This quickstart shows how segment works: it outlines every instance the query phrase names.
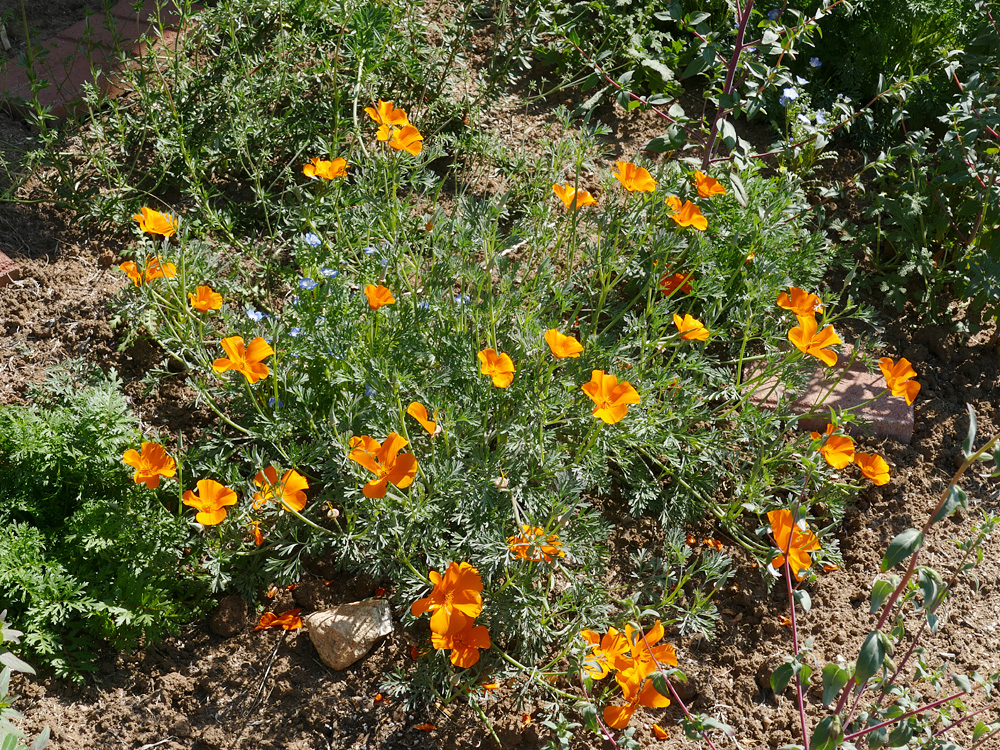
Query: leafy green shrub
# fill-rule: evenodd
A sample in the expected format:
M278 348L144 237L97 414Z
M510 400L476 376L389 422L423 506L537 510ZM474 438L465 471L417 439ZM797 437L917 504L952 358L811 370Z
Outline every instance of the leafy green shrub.
M119 380L72 369L55 373L32 394L30 407L0 406L0 599L26 631L24 642L29 652L63 676L78 677L93 666L93 650L106 641L121 649L136 645L141 637L156 638L198 612L201 588L192 574L180 575L188 531L183 520L168 512L157 496L135 489L121 460L123 451L138 442L138 424L121 393Z

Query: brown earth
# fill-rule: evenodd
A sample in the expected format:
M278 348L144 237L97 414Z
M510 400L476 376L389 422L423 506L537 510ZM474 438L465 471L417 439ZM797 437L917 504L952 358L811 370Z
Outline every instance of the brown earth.
M231 638L215 634L206 621L190 624L181 635L133 654L104 654L92 679L81 688L43 675L31 680L15 678L13 687L29 733L52 727L52 748L276 749L351 748L469 748L497 746L483 723L465 702L409 708L382 687L386 674L411 667L411 645L426 637L399 627L363 661L340 673L321 664L305 633L253 632L254 614L246 615ZM894 471L889 485L864 489L838 532L845 566L823 575L811 589L813 611L800 616L801 638L813 636L820 667L827 659L851 661L874 622L866 602L885 547L897 532L922 522L959 462L968 420L965 403L974 405L983 437L1000 430L1000 360L987 343L990 330L968 338L938 327L914 328L894 324L886 330L887 354L913 360L923 387L916 403L916 429L911 446L861 439L859 448L884 454ZM185 430L191 412L176 405L183 394L181 385L168 379L148 393L139 380L160 358L148 344L124 347L112 326L114 293L125 284L116 267L123 241L78 227L71 216L44 206L0 204L0 247L21 265L22 280L0 290L0 403L20 402L27 385L40 379L48 366L77 355L121 371L138 414L148 422ZM775 748L797 740L797 717L788 693L775 697L766 686L770 671L791 648L789 630L778 623L787 610L782 587L769 587L744 553L730 547L737 576L714 600L722 614L715 639L668 636L691 683L681 691L688 705L732 724L738 741L719 739L718 748ZM992 643L1000 620L1000 539L988 541L976 591L964 579L942 611L941 633L924 641L927 663L950 671L990 673L1000 670L1000 656ZM552 736L541 723L545 695L521 694L523 684L506 683L480 700L503 748L540 748ZM975 466L964 483L973 507L937 528L921 560L949 576L957 560L952 538L965 538L984 512L997 513L997 483ZM380 582L337 576L319 566L311 577L266 604L276 612L299 605L306 611L371 596ZM685 748L676 705L664 710L638 712L632 723L643 747ZM655 546L662 533L657 522L611 512L618 549ZM643 121L615 123L617 132L632 136L632 151L654 133L657 125ZM19 122L0 119L0 142L24 144L29 134ZM497 123L517 119L523 108L512 105L494 115ZM575 747L609 746L580 729ZM654 721L669 731L669 740L656 741L651 728ZM813 716L822 716L816 689L808 693ZM429 733L414 728L426 722L436 726ZM52 5L63 10L77 4L69 0ZM887 321L906 320L886 310ZM545 127L540 113L532 127Z

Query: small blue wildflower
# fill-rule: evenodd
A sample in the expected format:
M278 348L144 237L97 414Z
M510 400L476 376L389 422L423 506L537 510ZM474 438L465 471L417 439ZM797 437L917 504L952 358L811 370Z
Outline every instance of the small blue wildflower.
M779 96L779 103L782 107L786 107L787 105L788 100L785 96L781 96L780 98Z
M307 290L311 290L315 289L317 285L316 281L308 277L304 277L300 278L298 284L301 289Z
M780 17L781 11L778 9L772 9L767 13L769 20L776 21Z
M429 303L425 300L420 302L416 305L422 309L427 310L429 309Z
M303 334L303 329L300 327L292 327L289 331L289 335L293 337L297 337Z
M279 399L276 400L273 396L268 401L269 407L274 408L279 408L277 409L283 408L283 402Z
M383 268L387 266L389 262L389 258L382 258L381 262L380 260L381 265Z
M827 125L827 120L825 114L822 110L816 112L815 117L817 125Z
M321 239L316 235L312 233L306 233L303 238L306 243L307 244L313 247L315 247L321 244Z
M810 118L806 115L802 113L797 114L797 119L807 125L811 124Z
M339 273L337 269L325 268L325 267L320 269L321 274L325 277L330 278L336 277Z
M810 66L814 68L820 67L822 64L821 60L817 57L811 57L809 61Z
M378 252L378 248L375 246L367 246L364 250L365 255L373 255Z
M470 303L470 299L469 295L454 295L454 301L458 304L462 305Z
M366 385L365 390L365 396L370 398L371 397L375 395L376 393L375 389L369 385Z
M804 78L800 76L796 76L796 82L800 85L805 85L808 83L808 79Z
M265 313L255 310L252 308L247 308L246 311L248 318L254 322L260 322L262 319L268 317Z
M797 99L799 95L797 91L793 88L785 88L783 92L783 96L789 101Z

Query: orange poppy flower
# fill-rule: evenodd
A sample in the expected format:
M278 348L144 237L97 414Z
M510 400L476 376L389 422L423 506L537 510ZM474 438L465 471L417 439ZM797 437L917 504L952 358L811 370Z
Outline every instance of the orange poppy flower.
M308 487L308 480L293 469L286 470L279 483L277 476L277 470L271 465L262 471L258 471L253 483L260 489L254 495L254 509L260 509L269 501L278 502L285 508L300 512L304 509L307 501L305 491Z
M853 440L849 437L833 434L834 426L829 423L826 429L827 440L818 450L829 465L837 469L843 469L854 460L855 450ZM822 434L815 432L809 433L814 441L822 438Z
M430 732L436 730L436 726L432 723L422 723L414 726L413 728L419 731Z
M141 285L143 281L143 275L139 270L137 264L133 261L125 261L118 267L125 272L137 287Z
M407 125L401 128L392 130L392 136L388 143L389 146L395 150L403 150L415 156L421 153L423 137L416 127L411 125Z
M552 188L554 193L560 198L567 210L572 208L579 209L586 206L592 205L596 205L597 202L587 190L578 190L567 183L563 185L553 184Z
M147 207L141 207L141 214L136 214L131 217L138 222L141 231L152 234L157 234L166 237L172 236L176 233L177 225L177 219L169 214L163 214Z
M274 354L274 349L261 337L255 337L244 349L244 342L241 336L233 336L222 340L220 344L229 357L216 359L213 363L213 370L220 374L232 370L242 373L249 383L253 384L269 376L269 368L261 361Z
M248 527L252 534L256 546L261 546L264 542L264 537L261 531L260 532L259 522L253 520Z
M659 740L665 740L669 738L669 733L657 724L652 724L652 729L656 738Z
M486 626L474 626L472 620L468 620L464 628L452 634L441 634L432 631L431 642L435 650L451 649L450 660L455 666L462 668L468 668L478 663L480 656L479 649L491 647L490 637Z
M884 357L879 360L879 366L885 378L888 387L891 391L893 396L903 397L908 405L912 404L920 389L920 383L910 378L916 378L916 373L911 364L906 358L901 358L895 365L890 357Z
M871 480L875 486L880 486L887 484L890 479L889 467L886 461L882 457L877 454L871 454L860 452L856 452L854 458L854 462L858 465L861 470L863 475Z
M710 198L716 195L722 195L727 192L725 187L720 184L717 180L697 170L694 175L696 189L699 196L703 198Z
M160 257L155 257L148 259L145 272L145 280L147 283L157 278L176 278L176 266L168 262L161 262Z
M379 141L388 141L392 135L392 130L402 128L410 124L405 110L395 108L392 101L386 102L379 99L377 109L372 107L366 107L364 111L380 126L377 135Z
M671 212L670 216L678 226L685 227L691 226L700 231L706 231L708 224L707 220L701 213L699 207L689 201L681 203L680 199L674 196L669 196L665 202L670 208Z
M635 673L625 672L619 672L616 676L616 681L621 686L626 705L622 706L608 705L604 710L603 715L605 723L610 727L616 729L623 729L628 725L636 709L640 706L655 708L662 708L670 705L670 699L657 692L651 681L647 680Z
M183 504L195 508L199 511L196 515L195 520L204 525L216 525L222 522L227 515L226 506L231 506L237 504L237 497L236 492L211 479L204 479L197 482L198 495L189 490L184 493L182 499Z
M393 431L386 438L382 445L369 436L352 437L350 443L351 451L347 457L375 474L377 478L368 482L363 489L363 494L370 499L384 498L387 488L387 483L391 483L401 490L411 485L417 472L417 462L415 456L408 454L398 455L400 450L407 445L407 441Z
M521 524L521 535L517 535L507 538L506 542L511 552L515 558L533 561L540 561L551 562L554 557L565 557L565 552L560 549L562 543L557 535L553 534L542 540L545 531L540 527Z
M692 276L691 274L676 273L671 276L665 275L659 280L659 287L662 293L668 296L673 294L676 290L683 294L690 294L692 290L690 283L688 283Z
M799 318L806 318L814 316L816 312L821 312L823 308L822 302L817 295L808 293L797 287L791 286L788 293L783 292L779 293L776 304L782 308L791 311Z
M465 629L482 611L482 599L481 594L483 586L478 570L466 562L459 563L451 562L443 577L435 571L430 571L429 579L434 585L430 594L414 602L411 608L412 617L418 617L428 612L432 613L430 624L431 631L440 635L453 634Z
M199 285L196 289L196 293L188 293L189 298L192 308L201 312L206 312L220 309L223 301L222 295L214 291L208 286Z
M263 613L258 624L254 629L256 631L275 628L279 627L287 631L298 629L302 627L303 623L299 616L300 608L295 608L284 612L279 615L269 612Z
M772 559L771 564L775 569L780 569L784 563L786 554L790 561L791 570L796 580L801 579L800 571L809 569L812 562L809 552L821 550L821 546L814 534L802 522L802 526L795 523L794 515L790 509L768 511L768 516L774 540L782 553Z
M683 340L689 340L706 341L709 337L710 333L700 321L689 314L685 314L683 318L674 312L673 320Z
M790 628L792 627L792 623L791 619L786 616L782 615L783 616L779 616L778 621L779 625Z
M302 170L303 174L309 177L319 177L328 180L344 177L348 168L349 168L345 159L338 157L332 160L322 160L317 157L313 157L309 163L303 165Z
M602 679L608 675L618 660L630 651L631 645L626 637L615 628L609 628L608 632L602 638L596 632L589 630L582 631L581 635L593 651L584 664L584 671L594 680Z
M494 349L489 348L479 351L477 356L481 363L481 374L490 376L494 386L498 388L506 388L513 382L515 368L510 356L505 353L498 354Z
M550 349L552 355L558 359L565 358L578 358L583 350L583 346L574 337L561 334L557 329L549 329L545 334L544 339Z
M373 310L376 310L383 306L394 304L396 300L390 290L384 286L368 284L364 288L364 292L368 300L369 307Z
M419 403L414 401L409 404L406 413L416 419L429 434L434 435L441 433L444 429L429 417L426 407ZM435 418L437 413L435 411Z
M613 172L613 177L620 181L628 192L652 192L656 189L657 183L646 169L626 161L616 161L617 172Z
M631 657L624 654L618 656L615 661L615 666L620 672L636 674L641 679L647 676L657 669L657 664L678 665L674 648L669 644L658 644L664 636L664 629L660 621L656 620L653 626L644 634L630 624L626 625L625 632L625 637L630 646Z
M816 357L832 368L838 361L837 353L826 348L844 342L834 331L832 326L828 326L817 334L817 322L814 316L797 318L800 325L791 329L788 335L789 340L801 351Z
M619 383L616 376L608 374L601 370L592 370L592 381L581 385L582 390L594 401L595 405L592 413L607 424L614 424L620 421L627 415L628 405L640 403L640 397L634 388L626 381Z
M173 459L166 454L164 446L155 443L143 442L141 446L141 453L133 449L125 450L122 461L136 469L133 480L136 484L144 483L148 489L156 489L160 483L160 477L173 478L176 473L176 465Z

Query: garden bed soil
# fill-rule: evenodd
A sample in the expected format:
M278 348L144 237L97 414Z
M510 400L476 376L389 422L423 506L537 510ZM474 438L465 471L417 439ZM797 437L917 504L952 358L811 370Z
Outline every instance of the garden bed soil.
M206 621L189 624L179 636L130 654L104 653L86 683L78 686L43 674L31 679L16 677L12 686L29 733L51 726L53 750L73 748L195 750L355 748L470 748L498 746L484 724L466 702L408 708L382 686L387 673L412 668L411 646L427 642L426 625L409 629L400 626L359 663L339 673L324 667L305 632L255 632L254 602L232 637L217 636ZM800 617L801 637L814 636L817 660L853 660L874 619L868 613L868 594L888 542L902 529L921 524L961 459L961 443L968 425L966 402L975 407L982 437L1000 430L1000 358L987 344L991 330L966 337L938 327L901 327L906 318L885 310L887 355L909 357L923 386L916 403L916 428L911 445L862 438L858 448L883 454L892 466L892 481L884 487L867 486L849 510L838 534L845 565L822 575L810 589L814 608ZM147 384L145 374L161 360L157 348L142 342L126 346L112 323L114 294L127 283L117 268L126 240L80 227L71 216L45 205L0 204L0 248L20 265L22 279L0 290L0 403L19 403L50 366L77 356L118 371L142 422L190 437L200 421L177 377ZM775 748L798 740L797 716L787 694L776 698L767 688L770 671L791 648L790 632L778 620L788 612L782 586L769 587L763 574L739 548L728 546L737 575L714 599L721 613L715 638L667 634L690 681L681 692L692 709L716 716L736 728L736 740L721 739L719 748ZM1000 621L1000 538L988 541L976 591L963 581L943 609L941 633L925 640L927 662L951 671L990 673L1000 670L1000 655L993 644ZM541 748L552 736L543 724L544 698L522 695L523 683L508 681L480 699L502 748ZM997 485L981 466L971 469L964 484L973 507L937 527L921 559L948 577L957 561L952 538L964 538L984 512L997 513ZM311 576L264 604L276 613L296 605L306 612L332 604L370 597L382 585L392 597L392 582L337 575L318 563ZM663 535L656 520L632 517L606 499L598 500L615 526L614 578L628 580L629 550L655 547ZM632 721L643 748L689 748L678 725L679 707L638 712ZM655 126L629 126L639 137L619 145L622 153L634 153ZM609 745L580 728L573 746L586 749ZM0 134L28 135L21 124L8 120L0 122ZM650 727L654 721L667 730L670 739L657 741ZM690 530L698 537L723 535L707 527ZM79 4L68 0L52 4L63 11ZM807 696L814 710L820 707L815 688ZM31 198L30 182L18 195ZM410 603L392 601L398 613Z

